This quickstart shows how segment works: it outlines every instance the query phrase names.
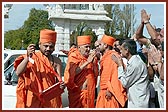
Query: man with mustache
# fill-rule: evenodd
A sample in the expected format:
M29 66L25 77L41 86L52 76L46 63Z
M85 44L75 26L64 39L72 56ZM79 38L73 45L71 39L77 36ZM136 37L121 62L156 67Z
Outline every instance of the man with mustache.
M14 66L17 74L19 78L16 92L17 94L17 98L16 107L19 108L61 108L62 106L61 95L59 95L50 100L42 102L38 95L39 95L40 92L46 89L55 84L58 80L61 81L60 88L64 90L64 84L61 80L61 73L62 65L61 60L57 57L51 55L54 50L55 50L56 34L58 34L54 31L46 29L40 31L40 35L39 46L40 50L36 52L35 51L35 46L34 44L30 44L27 48L27 54L19 56L15 61ZM56 80L55 72L58 74L58 75ZM54 91L57 92L59 91ZM46 97L48 96L43 96Z
M114 55L119 55L118 52L117 52L113 49L113 45L115 41L115 38L112 37L107 35L103 35L103 36L100 42L99 47L100 51L102 55L100 62L100 90L98 94L96 105L96 108L120 108L125 106L127 100L126 91L123 87L121 83L118 79L118 70L117 65L112 59L111 61L111 56Z

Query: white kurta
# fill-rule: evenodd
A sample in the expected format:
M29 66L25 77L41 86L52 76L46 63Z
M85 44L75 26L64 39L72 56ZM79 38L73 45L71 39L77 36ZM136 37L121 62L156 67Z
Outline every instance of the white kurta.
M162 81L155 73L154 78L154 87L156 92L157 90L158 95L158 99L160 108L164 108L164 86Z
M126 71L124 71L123 66L119 66L118 69L118 77L122 84L127 90L128 100L128 108L148 108L149 106L149 99L150 95L149 86L149 77L148 77L146 64L142 61L139 55L133 55L128 62L127 66Z

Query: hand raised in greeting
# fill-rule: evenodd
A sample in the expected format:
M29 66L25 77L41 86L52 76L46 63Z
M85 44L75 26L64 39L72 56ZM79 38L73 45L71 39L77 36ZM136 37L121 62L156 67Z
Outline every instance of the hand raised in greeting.
M35 54L35 44L30 44L27 48L27 57L30 57L31 58L33 54L34 52Z

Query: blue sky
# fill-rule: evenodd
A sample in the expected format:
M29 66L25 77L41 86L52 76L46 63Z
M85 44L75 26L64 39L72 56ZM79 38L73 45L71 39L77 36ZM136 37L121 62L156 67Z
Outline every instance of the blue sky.
M19 3L13 5L11 10L9 12L9 17L8 19L4 19L4 31L13 30L20 28L24 23L24 21L28 18L30 10L31 9L33 8L45 10L45 8L41 2L39 3L38 2L31 4ZM144 2L138 3L134 2L136 8L135 13L136 14L135 17L137 20L137 24L136 22L135 28L138 27L138 26L140 22L140 13L141 9L145 9L147 12L147 13L151 14L151 18L150 22L157 27L161 27L162 28L165 22L165 17L166 17L165 13L166 9L164 4L162 4L167 2L154 3L156 2L150 2L142 3ZM146 29L144 29L144 33L147 37L148 36L148 32L147 34ZM126 2L124 3L119 3L122 4L129 4ZM49 4L51 4L50 2ZM72 2L71 4L73 4Z

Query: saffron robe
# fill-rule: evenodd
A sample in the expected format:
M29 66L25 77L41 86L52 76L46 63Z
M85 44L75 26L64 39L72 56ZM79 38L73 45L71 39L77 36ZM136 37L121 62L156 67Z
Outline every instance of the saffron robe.
M33 55L32 58L34 60L34 64L29 61L27 65L26 69L24 73L19 75L18 79L18 83L16 92L17 96L16 108L60 108L62 107L62 103L61 96L59 96L49 101L41 102L38 97L39 89L37 78L41 81L41 85L43 89L45 89L56 83L56 77L52 71L44 65L44 62L47 66L52 67L47 57L44 55L39 51L40 52L36 52L36 55ZM22 61L26 56L27 55L21 55L15 60L14 67L16 71L17 67Z
M118 69L117 65L111 58L112 54L117 55L119 54L115 51L109 50L102 56L100 63L101 68L100 73L100 90L98 94L96 105L96 108L115 108L124 107L127 100L126 91L123 87L121 83L118 79ZM108 102L106 98L105 99L106 94L106 90L109 90L112 94L112 96L110 100Z
M64 74L64 81L66 85L68 90L69 106L71 108L93 108L95 107L94 103L95 95L95 90L96 82L95 78L97 78L98 72L98 70L97 69L97 73L94 74L93 70L94 68L92 63L88 64L79 74L76 74L75 70L76 72L77 67L81 66L83 63L87 61L87 59L81 55L77 48L71 48L68 55L68 59ZM85 89L81 89L82 86L87 79L87 88Z

